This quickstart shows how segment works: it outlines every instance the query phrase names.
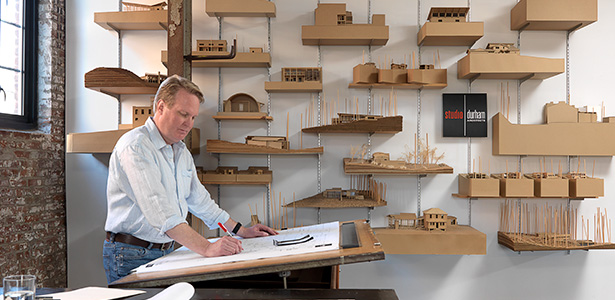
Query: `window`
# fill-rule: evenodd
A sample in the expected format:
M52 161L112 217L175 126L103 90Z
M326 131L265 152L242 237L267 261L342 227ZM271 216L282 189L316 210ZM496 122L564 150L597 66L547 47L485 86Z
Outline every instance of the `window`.
M37 123L37 46L38 42L37 25L37 0L0 0L0 124L0 128L25 129L31 129L36 127Z

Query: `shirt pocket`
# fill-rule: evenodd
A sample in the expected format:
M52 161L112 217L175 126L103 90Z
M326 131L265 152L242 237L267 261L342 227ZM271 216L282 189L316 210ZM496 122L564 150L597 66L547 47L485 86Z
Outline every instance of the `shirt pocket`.
M181 175L179 179L180 183L179 186L181 187L180 194L184 200L186 198L190 195L192 177L193 172L192 171L192 170L185 170L181 172Z

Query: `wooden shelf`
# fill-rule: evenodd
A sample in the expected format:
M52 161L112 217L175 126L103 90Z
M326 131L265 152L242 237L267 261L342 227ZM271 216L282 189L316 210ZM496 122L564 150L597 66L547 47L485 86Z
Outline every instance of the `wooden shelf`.
M276 7L273 2L265 0L206 0L206 12L208 16L213 17L276 17Z
M442 89L448 86L445 84L425 84L427 85L417 84L406 83L400 84L394 84L374 83L368 84L354 83L350 83L348 87L351 88L355 88L366 89L370 88L377 89L392 89L390 88L399 89L408 89L412 90L427 89Z
M215 181L201 181L202 184L217 185L267 185L271 183L272 182L235 182Z
M283 92L292 93L313 93L322 91L322 82L265 82L264 84L266 92L275 93L285 93Z
M406 164L406 169L396 168L391 168L368 163L363 164L355 163L350 163L351 158L344 158L344 170L345 174L358 175L418 175L441 174L453 174L453 168L445 164Z
M386 254L451 255L486 255L486 234L483 233L469 226L461 225L455 226L447 226L447 230L443 232L429 231L414 228L406 229L374 228L374 233L382 245Z
M394 134L402 131L403 127L403 116L394 116L392 117L381 117L377 119L365 120L358 120L346 123L335 124L320 126L305 128L302 129L303 132L308 133L390 133Z
M115 12L103 12L94 14L94 22L108 30L113 30L117 31L122 30L167 30L168 26L168 11L164 10L158 10L154 11L137 11Z
M271 57L269 53L260 53L238 52L234 58L230 59L196 60L192 62L192 67L201 68L267 68L271 66ZM163 65L167 66L168 58L168 51L161 51L161 60ZM192 55L202 55L202 53L193 50Z
M511 30L534 30L557 31L573 31L584 27L597 21L598 17L598 9L597 0L520 0L513 8L510 13L511 25Z
M545 79L563 73L565 69L564 59L556 59L537 57L524 56L512 54L479 53L471 52L458 61L458 79L493 79L516 80L524 80L528 79L539 80Z
M320 154L324 152L324 147L297 149L282 149L238 143L219 140L207 140L207 152L212 153L244 154L284 154L288 155L293 154L300 154L304 155L315 154Z
M316 195L311 197L310 197L299 200L286 204L285 207L292 208L360 208L371 208L375 207L386 206L387 202L383 200L378 202L370 198L368 198L361 200L354 199L350 200L328 199L324 198L320 195Z
M97 91L113 96L127 94L156 94L159 84L145 81L130 71L125 69L117 68L112 68L100 67L85 73L84 80L85 87Z
M516 196L506 197L498 196L500 197L482 196L473 196L463 195L455 193L453 193L452 196L457 198L470 199L514 199L518 198L523 199L566 199L577 200L592 199L596 199L594 198L582 198L562 197L533 197L535 196L529 197L524 197Z
M273 117L271 116L258 114L244 113L229 113L227 114L221 114L212 116L213 119L220 120L262 120L273 121Z
M479 39L484 35L484 22L426 22L417 35L417 45L428 46L465 46L470 47Z
M66 153L88 153L92 154L97 153L112 153L113 149L115 145L122 135L131 130L132 129L122 129L118 130L102 131L97 132L83 133L71 133L67 134L66 143ZM186 139L193 136L196 137L191 141L184 140L188 148L192 154L198 154L199 150L199 140L200 132L198 128L193 128Z
M568 244L562 243L562 245L552 245L542 244L541 239L533 235L507 233L498 231L498 243L516 252L527 251L545 251L578 250L608 250L615 249L615 244L612 243L598 244L592 242L572 240Z
M389 37L389 26L384 26L368 24L353 24L349 25L306 25L302 26L302 39L303 45L365 45L380 46L387 44Z

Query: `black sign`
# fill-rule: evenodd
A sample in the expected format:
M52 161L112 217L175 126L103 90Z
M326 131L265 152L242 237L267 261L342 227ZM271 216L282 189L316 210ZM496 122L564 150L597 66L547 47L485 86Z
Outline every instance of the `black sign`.
M443 137L487 137L487 96L485 93L473 94L443 94Z

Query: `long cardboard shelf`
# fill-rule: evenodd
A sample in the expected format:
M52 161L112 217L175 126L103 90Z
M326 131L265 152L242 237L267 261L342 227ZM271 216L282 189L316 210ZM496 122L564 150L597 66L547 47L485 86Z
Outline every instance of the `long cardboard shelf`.
M492 118L493 129L492 148L493 155L520 155L577 156L615 156L615 123L596 122L590 123L554 123L533 125L529 124L511 124L500 112Z
M351 83L347 86L350 88L357 88L366 89L370 88L377 89L392 89L390 88L399 89L408 89L412 90L425 89L444 89L448 84L419 84L405 83L397 84L375 83L370 83L366 84L358 83Z
M407 164L402 167L398 166L389 166L370 163L353 162L351 158L344 158L344 170L345 174L360 175L416 175L439 174L453 174L453 168L443 163L437 164Z
M236 143L220 140L207 140L206 150L210 153L249 154L320 154L324 152L324 148L322 147L299 149L281 149L270 147L261 146L244 144L245 143Z
M102 12L94 14L94 22L108 30L167 30L168 26L168 11L164 10L155 10L153 11L136 11L114 12Z
M302 129L303 132L310 133L397 133L402 131L403 127L403 116L393 116L391 117L381 117L376 119L364 120L357 120L345 123L327 125L305 128Z
M520 252L521 251L544 251L567 250L608 250L615 249L615 243L606 243L602 244L591 242L593 241L569 240L567 243L562 241L558 244L545 244L542 239L535 235L527 234L523 234L507 233L498 231L498 243L514 251Z
M368 24L353 24L349 25L302 25L302 39L303 45L365 45L380 46L387 44L389 37L389 26L385 26Z
M471 52L458 61L458 79L505 79L514 80L527 79L542 80L563 73L565 69L564 59L556 59L508 54L482 53Z
M374 233L382 245L386 254L408 254L431 255L486 255L486 234L466 225L458 225L456 226L447 226L446 231L428 231L421 229L416 229L412 228L408 229L374 228Z
M484 35L484 22L426 22L421 28L417 35L417 45L430 46L471 46Z
M276 7L273 2L265 0L206 0L206 12L208 16L213 17L276 17Z
M159 83L148 82L142 79L135 74L128 70L120 68L114 68L100 67L85 73L84 80L85 87L94 90L111 95L134 94L156 94L159 86Z
M561 31L570 31L579 29L597 21L598 17L598 7L597 0L520 0L513 8L510 14L511 26L511 30L538 30Z
M238 52L234 58L230 59L196 60L192 62L192 67L203 68L267 68L271 66L271 58L270 53L260 53ZM168 51L161 51L161 61L166 67L168 60ZM200 55L200 52L193 51L193 55Z
M131 130L132 129L120 129L118 130L103 131L86 133L71 133L67 134L66 143L66 153L111 153L115 145L122 135ZM193 128L184 141L189 150L193 154L198 154L200 149L199 141L200 137L200 130L197 128Z
M266 91L272 93L311 93L318 92L322 91L322 82L285 82L279 81L281 82L265 82L264 85Z

